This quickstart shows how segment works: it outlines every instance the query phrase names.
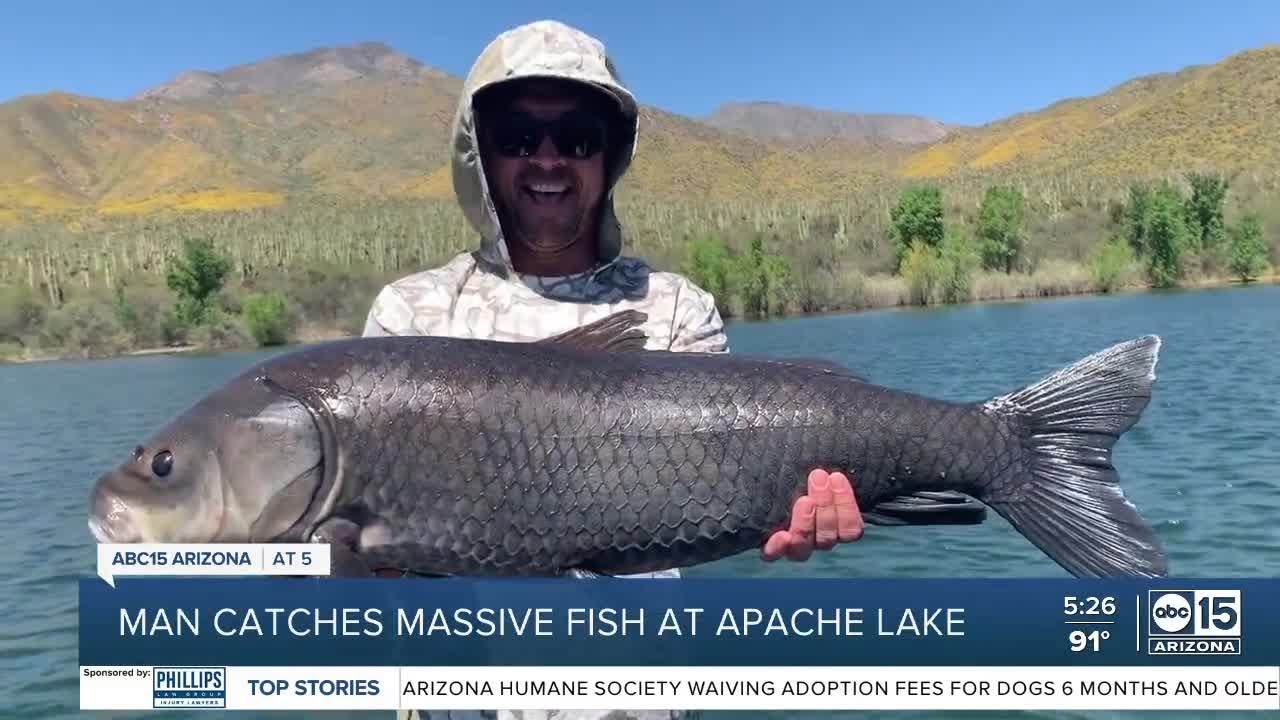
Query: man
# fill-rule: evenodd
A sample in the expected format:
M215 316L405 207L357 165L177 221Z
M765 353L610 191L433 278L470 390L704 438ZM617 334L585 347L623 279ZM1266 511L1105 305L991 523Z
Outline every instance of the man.
M726 352L727 342L713 296L678 274L652 271L642 259L621 256L623 236L613 205L613 189L631 164L637 141L638 105L619 79L601 42L562 24L544 20L503 33L482 52L465 81L453 123L452 170L455 191L465 216L481 237L478 251L458 255L443 266L405 277L381 289L369 313L363 335L434 335L516 341L537 341L629 308L647 312L648 348L676 351ZM806 559L815 547L822 549L861 537L863 523L846 476L814 471L808 496L796 501L791 528L772 535L763 549L764 559Z
M638 105L619 79L601 42L562 24L544 20L503 33L483 51L465 80L453 125L452 172L455 191L466 217L481 237L478 251L458 255L441 267L411 275L386 286L377 296L368 315L364 335L434 335L514 341L538 341L629 308L644 311L649 350L727 352L727 342L713 296L678 274L654 271L642 260L621 255L623 236L613 205L613 189L632 161L637 139ZM806 560L813 550L860 538L864 526L847 476L816 470L809 477L808 495L796 501L790 526L770 536L761 551L764 560Z

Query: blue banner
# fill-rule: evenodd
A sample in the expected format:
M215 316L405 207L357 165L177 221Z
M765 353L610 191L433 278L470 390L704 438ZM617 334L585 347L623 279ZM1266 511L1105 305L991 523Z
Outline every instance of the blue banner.
M1068 580L547 579L117 578L115 589L96 577L80 581L79 661L81 665L357 666L584 665L673 666L992 665L1280 665L1280 580Z

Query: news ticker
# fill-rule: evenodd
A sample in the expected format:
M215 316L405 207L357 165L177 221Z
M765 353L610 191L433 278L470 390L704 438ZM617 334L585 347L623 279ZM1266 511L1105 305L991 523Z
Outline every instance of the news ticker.
M679 579L496 579L250 578L117 578L114 588L94 578L80 580L79 647L81 665L356 666L581 666L990 665L1207 665L1280 666L1280 580L1213 580L733 579L686 577Z
M83 709L111 709L110 703L228 703L227 708L324 707L519 708L556 699L552 707L661 708L1119 708L1275 706L1280 670L1280 579L738 579L698 577L693 571L678 579L597 578L405 579L327 577L330 560L322 545L113 547L99 549L99 576L80 580L79 658ZM549 697L501 684L527 679L575 689ZM661 692L628 694L625 682L644 678L700 684L660 684Z
M1280 710L1280 667L864 667L374 667L227 667L81 666L81 709L129 711L154 709L295 710L510 710L533 709L652 710L1139 710Z

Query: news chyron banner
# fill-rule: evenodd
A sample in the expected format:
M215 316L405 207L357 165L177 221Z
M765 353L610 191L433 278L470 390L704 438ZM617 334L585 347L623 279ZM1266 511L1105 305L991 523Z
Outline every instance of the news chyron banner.
M80 709L114 711L187 708L228 710L753 710L1241 710L1280 711L1280 579L1077 580L1073 579L639 579L429 579L347 578L330 575L330 555L324 546L102 546L98 577L81 579L79 591Z

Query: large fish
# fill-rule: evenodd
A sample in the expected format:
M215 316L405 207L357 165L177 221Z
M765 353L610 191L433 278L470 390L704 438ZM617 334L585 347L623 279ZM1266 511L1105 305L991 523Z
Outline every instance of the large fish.
M874 521L908 523L936 512L938 523L959 514L981 522L954 500L960 492L988 506L1074 576L1164 575L1167 561L1152 530L1122 494L1111 458L1113 445L1148 406L1160 341L1151 335L1113 346L1011 394L975 404L942 401L869 383L846 370L823 362L643 351L642 313L629 311L536 344L426 337L365 338L332 342L277 356L241 374L163 427L96 483L91 500L90 530L101 542L331 542L335 569L344 574L389 568L430 575L627 574L708 562L761 546L768 534L784 525L812 467L849 472L860 507Z

